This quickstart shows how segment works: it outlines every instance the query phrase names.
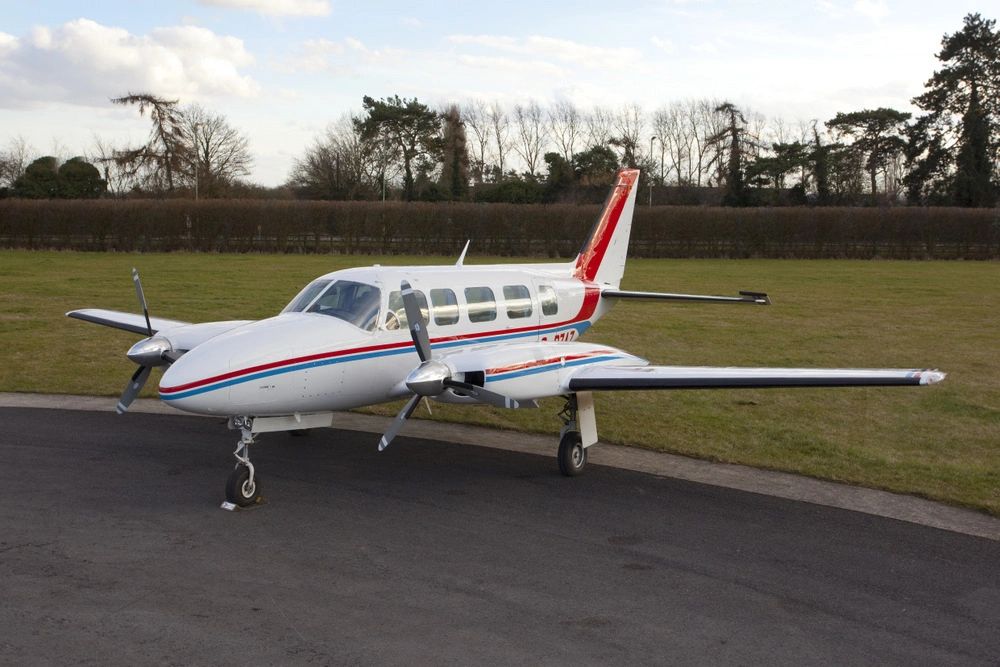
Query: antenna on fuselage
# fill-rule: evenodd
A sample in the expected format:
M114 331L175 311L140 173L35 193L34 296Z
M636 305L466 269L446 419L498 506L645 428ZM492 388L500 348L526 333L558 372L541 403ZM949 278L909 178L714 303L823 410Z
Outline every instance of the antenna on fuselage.
M466 254L471 243L471 239L466 241L466 243L455 265L457 267L462 267Z

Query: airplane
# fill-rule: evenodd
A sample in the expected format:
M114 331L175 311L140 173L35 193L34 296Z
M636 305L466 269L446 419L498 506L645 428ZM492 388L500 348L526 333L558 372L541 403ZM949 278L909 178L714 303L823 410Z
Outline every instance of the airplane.
M278 315L265 319L193 323L151 317L136 269L131 273L143 315L99 309L72 310L67 316L144 335L126 354L138 366L116 406L124 414L155 367L164 367L158 390L160 400L184 412L228 417L229 428L241 432L235 451L236 465L226 484L226 509L251 506L261 501L260 479L248 453L258 434L281 431L299 432L333 425L338 411L409 398L377 444L380 452L390 444L423 399L462 404L486 404L507 409L535 408L543 397L565 398L557 456L559 471L566 476L580 475L587 463L587 449L598 441L593 391L674 389L931 385L944 379L945 373L928 369L835 369L660 366L609 345L580 341L581 336L620 300L770 305L767 293L742 291L736 296L713 296L621 290L640 171L621 169L599 217L578 255L571 262L465 266L468 242L455 265L350 268L326 274L307 284Z

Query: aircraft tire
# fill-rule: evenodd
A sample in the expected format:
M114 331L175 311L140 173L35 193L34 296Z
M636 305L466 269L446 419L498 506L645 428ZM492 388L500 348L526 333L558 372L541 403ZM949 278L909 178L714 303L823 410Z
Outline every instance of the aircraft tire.
M582 445L581 437L579 431L567 431L560 441L558 455L558 462L560 471L562 475L571 477L576 476L582 473L585 467L587 460L587 451Z
M259 476L255 474L252 487L248 487L247 483L249 480L249 469L244 465L239 465L229 477L226 487L226 500L240 507L248 507L258 502L261 488Z

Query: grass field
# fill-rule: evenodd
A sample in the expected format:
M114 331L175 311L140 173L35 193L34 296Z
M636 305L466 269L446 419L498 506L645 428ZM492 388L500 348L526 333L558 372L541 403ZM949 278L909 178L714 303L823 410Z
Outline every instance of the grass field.
M585 338L617 346L658 363L680 364L860 367L937 367L950 373L946 382L932 387L611 393L598 396L598 423L602 440L787 471L929 497L1000 514L1000 263L752 260L632 260L626 272L624 288L733 295L739 288L770 292L773 307L646 303L621 304ZM452 263L454 258L183 254L141 255L1 251L0 264L0 390L117 396L134 368L123 355L136 336L64 318L64 311L87 306L137 311L129 271L134 264L140 268L152 314L191 321L265 317L278 311L304 283L324 272L363 263ZM555 452L559 401L548 402L538 411L503 412L477 407L435 406L434 418L551 433ZM396 412L397 404L371 410L386 415ZM145 392L154 396L156 374Z

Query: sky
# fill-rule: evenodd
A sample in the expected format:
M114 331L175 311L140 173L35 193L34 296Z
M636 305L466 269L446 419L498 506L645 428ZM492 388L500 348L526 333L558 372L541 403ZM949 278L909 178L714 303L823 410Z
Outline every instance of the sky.
M134 109L111 105L108 99L130 92L149 92L224 114L249 139L255 160L251 180L271 187L285 182L293 163L326 127L346 113L360 111L362 95L415 97L434 106L476 98L504 103L571 101L582 107L640 104L647 112L674 101L692 98L722 99L791 124L812 119L827 120L838 112L885 106L914 112L910 102L933 72L942 35L960 30L964 15L977 11L992 19L1000 14L962 0L905 2L890 0L801 0L790 2L687 0L636 1L623 5L602 1L414 2L319 0L101 0L94 2L0 0L0 150L14 137L23 137L38 153L67 157L91 151L95 137L120 144L143 142L150 126Z

